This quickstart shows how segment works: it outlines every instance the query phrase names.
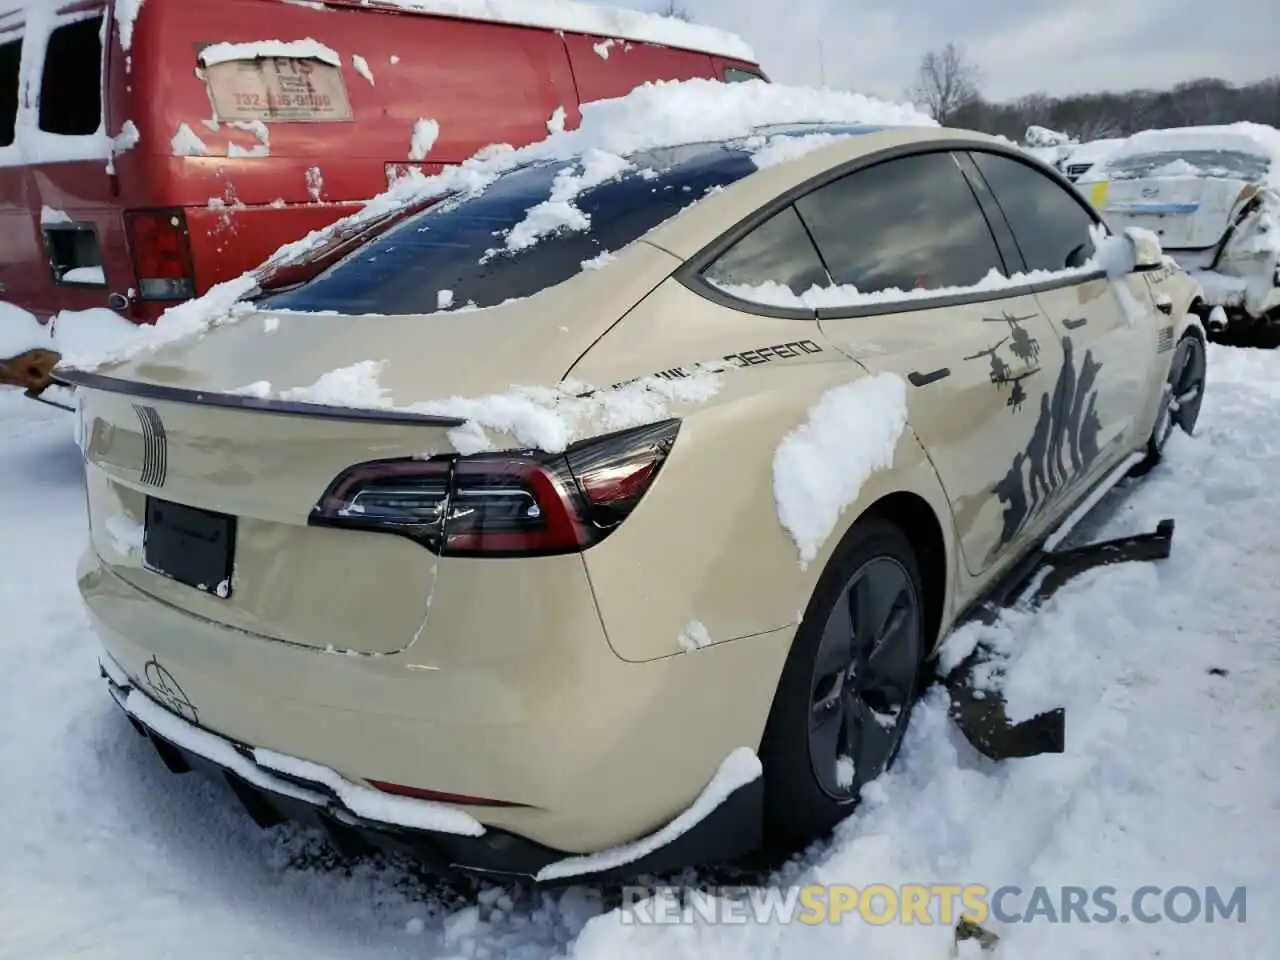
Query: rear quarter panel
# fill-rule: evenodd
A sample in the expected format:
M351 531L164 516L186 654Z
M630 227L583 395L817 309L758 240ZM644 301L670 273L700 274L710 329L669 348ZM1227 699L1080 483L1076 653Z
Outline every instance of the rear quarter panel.
M797 546L778 519L773 480L774 455L785 436L808 421L809 412L826 391L863 377L866 370L831 347L813 322L764 318L727 309L708 302L673 280L657 290L606 336L570 373L576 379L597 384L723 358L731 367L717 396L685 414L679 437L657 481L627 521L605 541L584 554L610 643L619 657L635 662L680 654L680 635L695 621L706 627L713 644L794 627L841 536L865 510L888 493L913 492L930 504L945 534L949 570L954 556L951 517L935 473L909 427L899 441L893 468L875 473L843 512L814 561L802 569Z

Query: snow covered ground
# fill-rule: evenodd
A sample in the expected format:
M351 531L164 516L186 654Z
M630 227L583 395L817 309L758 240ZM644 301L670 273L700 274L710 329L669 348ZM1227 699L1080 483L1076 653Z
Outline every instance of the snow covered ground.
M1280 932L1280 555L1280 353L1211 348L1211 384L1197 439L1174 436L1171 459L1123 501L1103 503L1108 533L1147 529L1165 515L1179 520L1173 556L1162 564L1118 567L1088 573L1036 615L1011 615L997 628L1022 641L1008 676L1013 712L1022 715L1058 702L1068 707L1067 755L994 765L978 757L951 726L936 690L913 718L902 760L837 836L785 871L784 882L1114 886L1123 898L1141 885L1247 888L1247 922L986 925L1001 936L993 960L1176 957L1255 960L1274 955ZM229 797L192 777L173 777L110 701L96 672L95 644L75 595L72 570L84 536L82 479L69 416L0 390L0 736L0 958L184 958L483 958L605 960L893 958L939 960L954 955L951 932L942 927L843 925L636 927L603 910L598 893L579 889L544 894L438 885L390 862L333 865L316 838L288 827L260 833Z

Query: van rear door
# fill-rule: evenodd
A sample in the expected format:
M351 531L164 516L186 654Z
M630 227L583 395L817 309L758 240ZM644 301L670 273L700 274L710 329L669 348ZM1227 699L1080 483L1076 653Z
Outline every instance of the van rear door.
M265 0L222 0L215 4L193 4L179 0L149 0L140 12L133 53L132 109L147 116L142 147L149 161L127 186L131 206L183 207L198 291L256 267L278 247L340 217L387 188L389 178L411 166L434 172L496 142L520 145L544 138L554 113L562 106L571 122L578 118L576 91L562 41L555 32L339 2L306 5ZM311 92L298 81L298 74L309 74Z
M103 115L103 25L107 10L104 0L70 1L25 7L25 23L19 10L0 22L0 267L1 298L45 317L60 310L80 310L109 306L111 292L125 293L131 278L124 254L120 220L111 182L112 144ZM118 149L129 149L123 140Z
M38 235L34 230L30 211L32 201L29 194L33 185L25 170L15 141L18 112L20 67L23 44L22 10L13 10L0 14L0 300L28 304L34 292L31 264L39 261L40 252Z

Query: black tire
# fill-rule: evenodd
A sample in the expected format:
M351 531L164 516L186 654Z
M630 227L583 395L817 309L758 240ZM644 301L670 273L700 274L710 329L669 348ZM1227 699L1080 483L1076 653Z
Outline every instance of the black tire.
M1165 446L1175 427L1180 428L1189 435L1193 436L1203 401L1207 366L1206 345L1196 332L1187 331L1180 339L1175 349L1155 425L1149 438L1145 458L1130 471L1130 476L1141 477L1148 473L1162 461Z
M924 591L914 551L901 529L882 519L872 518L858 522L845 536L817 584L790 651L775 696L760 753L765 775L766 833L773 843L802 844L826 835L856 807L862 785L878 777L895 759L921 687L921 665L926 654ZM840 668L837 617L846 610L848 663ZM851 768L838 758L841 750L862 753L866 769ZM860 615L879 630L867 629L860 645L854 627ZM839 724L839 732L831 734L832 723Z

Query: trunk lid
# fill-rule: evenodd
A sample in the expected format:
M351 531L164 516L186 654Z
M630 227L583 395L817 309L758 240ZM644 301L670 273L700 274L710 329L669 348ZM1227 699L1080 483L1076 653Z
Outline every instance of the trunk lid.
M427 548L404 537L308 525L314 508L334 480L350 466L364 462L453 452L458 419L391 409L431 400L505 393L514 385L553 386L613 323L672 271L671 255L639 243L619 256L619 270L591 271L535 297L493 309L412 317L375 317L255 313L193 337L87 372L64 372L79 388L77 436L85 455L92 543L110 570L143 593L187 613L266 639L363 655L396 653L424 635L430 602L446 567ZM148 524L183 530L178 556L164 574L148 551ZM178 568L209 552L208 575L172 576ZM228 552L203 545L232 539Z
M368 422L218 407L82 388L79 392L79 438L85 455L91 536L95 552L114 573L148 596L201 618L271 640L358 653L388 653L408 647L422 630L439 567L433 554L407 539L308 526L311 511L332 481L352 463L449 449L447 435L454 421ZM150 564L145 541L155 537L155 511L168 515L165 526L186 528L185 540L168 538L185 557L160 561L161 567L185 580L160 572Z
M1220 241L1229 226L1231 213L1246 192L1256 188L1244 181L1188 176L1180 177L1103 181L1090 185L1092 201L1114 228L1141 227L1156 233L1167 250L1210 248Z

